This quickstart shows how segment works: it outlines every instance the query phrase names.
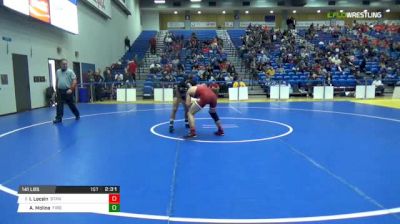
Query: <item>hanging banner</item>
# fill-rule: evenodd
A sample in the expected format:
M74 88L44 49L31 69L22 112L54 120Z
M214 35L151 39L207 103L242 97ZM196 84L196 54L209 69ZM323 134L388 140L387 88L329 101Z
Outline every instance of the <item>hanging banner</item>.
M216 22L191 22L191 27L194 28L215 28L217 27Z
M114 0L115 3L124 11L129 15L131 15L131 13L129 9L127 4L127 0Z
M177 28L184 28L185 26L184 22L168 22L167 24L167 28L174 28L172 29Z
M225 22L224 25L225 27L230 28L234 27L234 23L232 22Z
M252 25L258 25L270 27L275 27L275 22L271 22L259 21L244 21L240 22L240 27L247 27L251 24Z
M329 26L331 25L331 21L329 20L321 20L317 21L297 21L296 24L296 28L301 28L299 27L303 28L310 27L311 24L314 24L314 26L318 26L317 25L321 26L326 25L324 26ZM338 26L341 21L337 20L336 22L336 26L337 24ZM343 24L344 26L344 21L343 22L342 20Z
M96 10L101 14L106 17L111 18L111 0L81 0L86 3Z

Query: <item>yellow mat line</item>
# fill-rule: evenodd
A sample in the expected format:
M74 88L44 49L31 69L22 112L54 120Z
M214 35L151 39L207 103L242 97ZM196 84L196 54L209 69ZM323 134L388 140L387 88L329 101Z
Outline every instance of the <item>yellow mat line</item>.
M265 98L267 99L253 99L237 101L230 101L227 99L218 99L218 103L253 103L272 102L320 102L323 100L315 100L311 98L300 98L284 100L277 100L271 99ZM106 101L101 101L93 102L93 104L171 104L171 102L156 102L152 100L140 100L136 101L128 102ZM336 99L332 100L326 100L329 101L348 101L350 100L340 99Z
M400 109L400 99L370 99L366 100L352 100L352 102L358 103L371 105L378 106L387 107L391 108Z
M348 98L342 97L344 98L335 98L332 100L324 100L327 102L351 102L371 105L387 107L393 108L400 109L400 99L384 98L373 99L363 100L357 100L352 98ZM310 98L297 98L285 100L279 100L281 101L265 98L244 100L242 101L230 101L225 98L223 99L218 99L218 103L252 103L275 102L323 102L323 100L317 100ZM152 100L138 100L140 101L130 102L104 101L95 102L92 104L171 104L171 102L156 102Z

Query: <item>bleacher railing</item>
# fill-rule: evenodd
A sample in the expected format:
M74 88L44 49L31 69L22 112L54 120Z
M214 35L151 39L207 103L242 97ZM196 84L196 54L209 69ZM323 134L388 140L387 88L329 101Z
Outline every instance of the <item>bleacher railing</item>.
M135 90L135 100L136 102L136 97L150 100L154 100L156 89L160 90L164 93L165 89L172 89L181 81L174 81L149 80L145 81L140 81L136 82L132 81L120 81L92 83L85 83L79 84L75 91L76 101L84 103L99 101L117 101L117 92L122 90L126 94L131 90ZM340 86L334 85L326 80L307 80L305 84L306 86L303 92L306 96L313 96L315 90L314 87L323 87L322 99L329 99L326 95L327 88L330 87L334 89L334 95L337 96L355 97L359 99L367 99L375 97L376 92L384 91L373 85L373 79L369 77L365 77L362 79L358 79L356 84L352 87ZM301 86L297 86L285 80L258 80L258 84L263 88L265 94L265 98L271 97L272 89L275 87L278 95L272 98L279 100L284 100L296 96L295 91ZM219 98L229 98L229 88L234 87L234 81L206 81L198 80L196 84L205 84L209 86L214 83L218 84L218 88L214 89ZM252 91L252 84L256 81L254 80L249 79L239 81L238 83L242 82ZM289 97L286 97L286 91L289 91ZM161 101L165 102L170 101L163 98ZM240 95L240 87L237 94ZM125 102L129 102L131 100L126 99ZM235 85L235 87L239 87L241 85ZM171 94L175 94L173 90Z
M117 91L122 89L126 92L130 89L135 89L138 98L149 99L154 99L156 89L171 89L181 82L177 81L145 80L147 81L124 81L102 82L95 82L85 83L79 84L75 91L75 98L76 102L80 102L85 103L99 101L117 101ZM214 83L218 84L219 88L215 89L216 93L221 97L228 97L228 89L233 86L234 82L232 81L205 81L199 80L195 82L198 84L205 84L208 86ZM249 84L245 80L244 83ZM162 101L168 101L163 99ZM126 100L127 103L130 100Z

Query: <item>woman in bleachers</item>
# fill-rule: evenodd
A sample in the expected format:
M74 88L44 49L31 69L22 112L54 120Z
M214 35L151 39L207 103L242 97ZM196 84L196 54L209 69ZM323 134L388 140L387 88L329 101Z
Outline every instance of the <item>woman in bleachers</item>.
M230 74L232 74L236 73L236 69L234 65L229 62L228 61L228 65L227 72Z
M275 74L275 70L270 66L269 65L265 71L265 74L269 76L267 77L273 77Z
M226 61L222 61L221 59L221 62L219 64L219 69L222 73L226 73L227 71L228 66Z
M161 65L156 61L154 61L150 66L150 70L149 70L151 74L158 74L156 73L160 72L161 68Z

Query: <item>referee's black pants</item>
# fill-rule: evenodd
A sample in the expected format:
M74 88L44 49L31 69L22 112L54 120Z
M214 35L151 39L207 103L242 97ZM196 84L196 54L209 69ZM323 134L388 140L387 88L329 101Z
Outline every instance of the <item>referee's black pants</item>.
M80 115L79 111L78 110L73 101L73 93L69 94L67 94L67 89L57 89L57 112L56 119L61 121L64 113L64 103L66 103L69 107L73 114L78 118Z

